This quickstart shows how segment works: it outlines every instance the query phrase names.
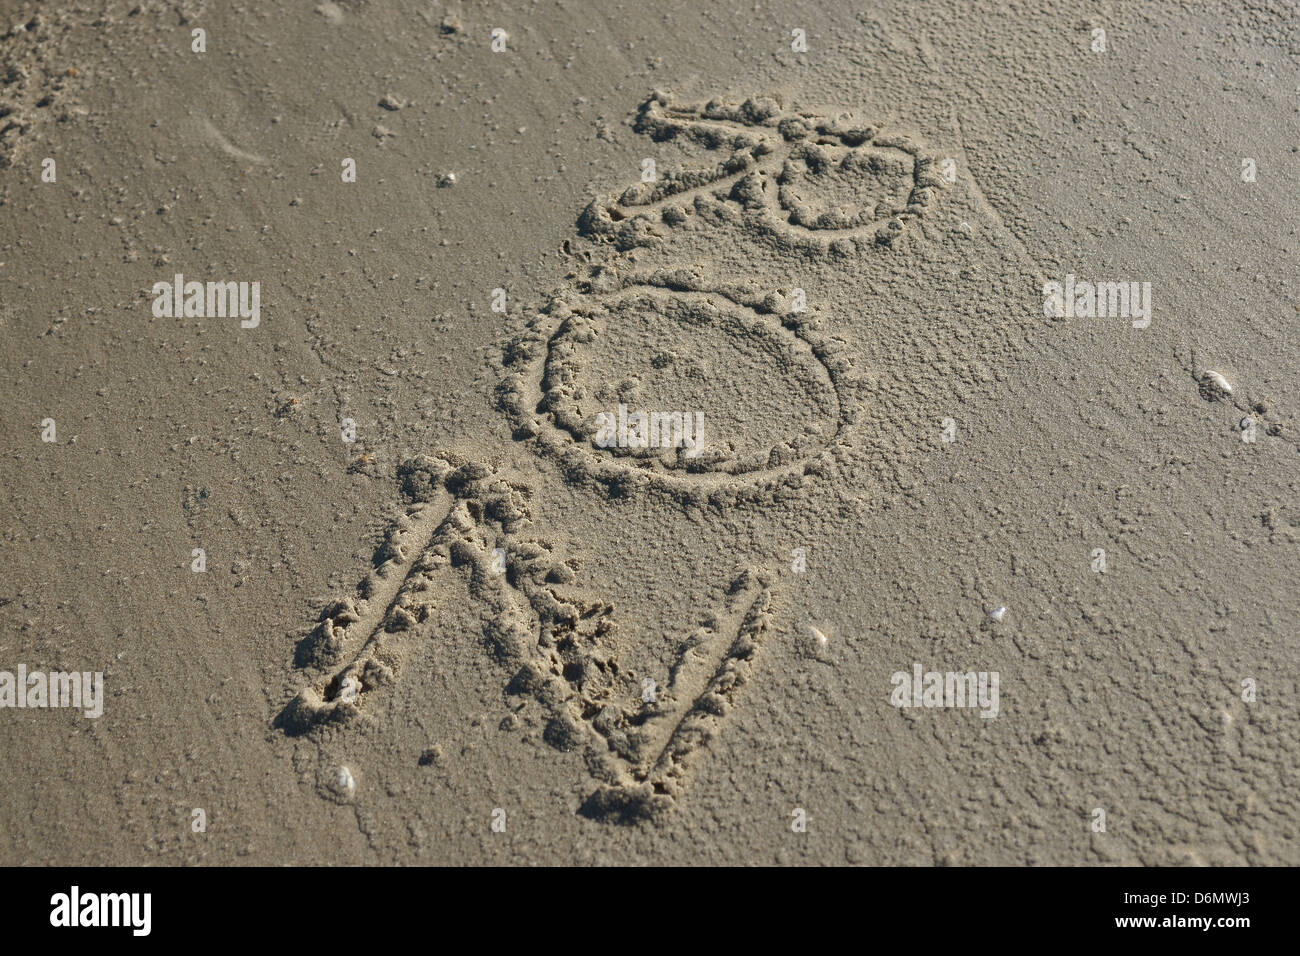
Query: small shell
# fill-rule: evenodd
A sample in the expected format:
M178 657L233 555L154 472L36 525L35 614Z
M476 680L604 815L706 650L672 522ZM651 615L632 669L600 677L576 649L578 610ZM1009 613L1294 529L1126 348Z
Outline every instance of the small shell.
M1001 623L1005 618L1009 609L1005 606L998 606L992 610L989 614L990 619L995 623Z
M1232 394L1233 390L1232 386L1220 372L1213 370L1205 370L1200 377L1200 389L1202 396L1208 400L1215 401Z
M827 634L817 627L810 624L806 625L802 653L811 658L826 663L833 663L835 646L831 644Z
M332 787L339 796L349 798L354 794L356 785L353 775L349 768L345 766L339 766L334 772Z

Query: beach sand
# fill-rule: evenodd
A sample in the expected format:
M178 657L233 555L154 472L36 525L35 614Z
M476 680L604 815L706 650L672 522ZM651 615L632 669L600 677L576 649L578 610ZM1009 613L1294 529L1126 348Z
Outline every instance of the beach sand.
M1300 632L1295 229L1300 216L1299 42L1295 4L718 3L129 2L5 3L0 25L0 296L4 518L0 552L0 671L103 673L102 716L49 707L0 707L0 864L1300 864ZM246 311L209 312L208 284L244 283ZM1127 311L1090 303L1080 288L1113 281L1133 294ZM923 693L950 671L984 691L979 702ZM636 448L641 413L662 415L659 447Z

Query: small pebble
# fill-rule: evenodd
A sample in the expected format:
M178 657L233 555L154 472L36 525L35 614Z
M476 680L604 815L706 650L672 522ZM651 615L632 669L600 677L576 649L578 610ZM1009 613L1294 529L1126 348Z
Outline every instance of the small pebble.
M351 797L355 791L356 784L352 773L348 767L344 766L339 766L334 773L334 778L332 782L334 790L341 796L347 797Z
M457 181L456 173L452 172L449 172L442 175L438 181L438 186L442 188L450 187L455 185Z
M998 606L989 613L990 619L995 623L1002 623L1008 613L1008 608L1004 606Z
M325 2L316 7L316 12L324 17L328 22L336 24L340 23L344 20L344 15L340 6L333 2Z

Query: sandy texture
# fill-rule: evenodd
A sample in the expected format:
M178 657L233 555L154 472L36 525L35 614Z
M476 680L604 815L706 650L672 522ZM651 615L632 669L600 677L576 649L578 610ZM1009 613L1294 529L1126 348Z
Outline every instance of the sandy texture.
M1297 432L1298 31L1295 4L784 4L292 2L285 3L6 3L0 23L0 321L4 339L0 669L103 671L104 714L0 707L0 863L451 863L1292 864L1300 863ZM999 675L998 708L897 706L893 675L921 670ZM259 282L259 316L158 315L155 285L177 275L199 282ZM1044 285L1077 281L1150 283L1150 324L1119 314L1052 316ZM687 437L636 448L637 410Z

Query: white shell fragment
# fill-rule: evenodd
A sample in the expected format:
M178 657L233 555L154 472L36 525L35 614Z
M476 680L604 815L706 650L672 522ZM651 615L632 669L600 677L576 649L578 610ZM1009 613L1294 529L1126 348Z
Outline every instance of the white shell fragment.
M355 791L356 784L352 773L348 767L344 766L340 766L334 772L334 778L332 782L333 788L338 795L344 797L351 797Z
M992 610L989 614L990 619L995 623L1002 623L1008 613L1008 608L1005 606L998 606Z
M1233 390L1232 386L1220 372L1213 370L1206 370L1201 375L1200 380L1202 395L1211 400L1217 400L1232 394Z
M827 634L815 625L807 624L804 629L802 641L801 653L810 658L828 664L833 663L835 646L831 642Z

